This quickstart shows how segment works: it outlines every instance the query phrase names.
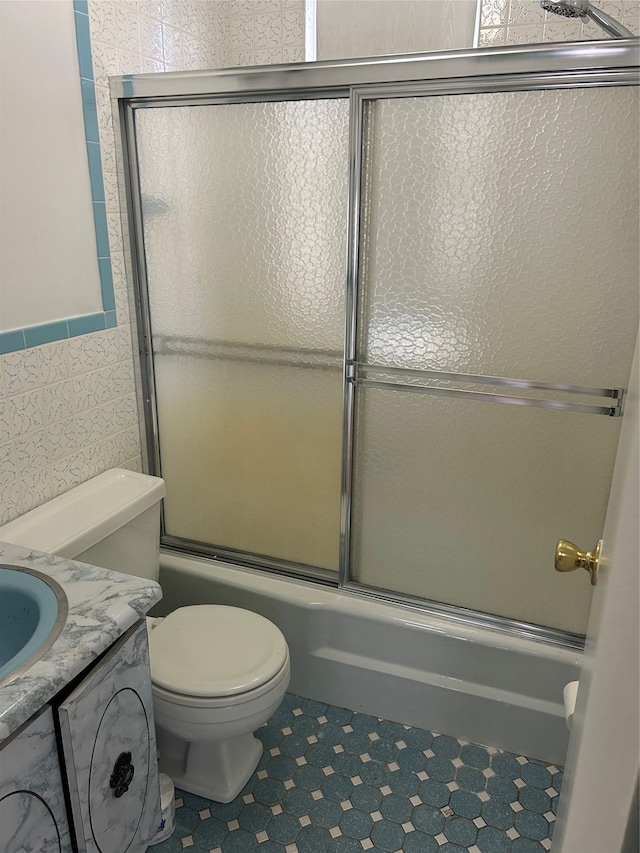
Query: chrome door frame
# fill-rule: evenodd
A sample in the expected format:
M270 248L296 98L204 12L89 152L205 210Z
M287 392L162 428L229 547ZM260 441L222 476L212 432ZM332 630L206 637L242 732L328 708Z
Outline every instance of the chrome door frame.
M235 100L252 93L259 100L264 93L298 92L302 90L330 92L353 87L398 83L441 81L470 86L478 78L491 78L495 83L507 75L550 75L558 78L552 89L564 82L570 86L574 73L603 74L603 85L609 72L623 70L638 73L640 39L635 38L509 46L324 61L224 69L115 76L110 78L112 99L142 106L163 106L175 101L222 96ZM462 88L466 94L474 90Z
M125 197L131 245L125 247L126 274L133 285L140 369L136 371L139 390L139 407L143 414L145 467L150 473L160 475L159 430L155 399L155 384L135 130L135 111L141 109L211 104L350 97L349 183L343 402L343 450L339 576L335 580L333 572L165 536L164 519L162 546L246 566L334 584L351 593L394 602L461 622L579 649L584 639L579 635L371 587L352 581L349 567L353 457L355 387L358 380L357 325L359 250L363 133L366 102L381 97L399 97L640 84L640 39L620 39L475 49L216 70L131 75L109 78L114 115L121 199Z

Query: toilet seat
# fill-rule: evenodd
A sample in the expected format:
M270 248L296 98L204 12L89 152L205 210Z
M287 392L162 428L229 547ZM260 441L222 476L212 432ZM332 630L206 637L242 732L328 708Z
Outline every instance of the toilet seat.
M261 685L246 692L227 695L196 695L176 692L161 686L152 680L152 689L155 703L159 700L177 706L181 706L187 709L216 710L223 711L227 709L234 715L242 714L241 705L253 705L264 697L268 697L273 692L278 692L282 683L288 684L290 676L290 662L288 653L286 659L280 670L270 679Z
M285 638L275 625L260 615L243 609L221 605L193 605L175 610L150 632L149 642L152 680L154 687L178 704L180 696L190 697L187 704L195 704L201 707L218 707L257 698L263 692L268 692L286 668L288 673L289 655Z

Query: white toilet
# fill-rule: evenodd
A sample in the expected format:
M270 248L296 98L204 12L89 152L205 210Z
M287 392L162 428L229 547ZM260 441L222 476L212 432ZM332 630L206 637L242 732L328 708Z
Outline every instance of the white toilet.
M255 769L263 747L253 734L275 711L284 697L290 678L289 652L284 636L274 624L258 614L238 608L219 605L195 605L178 609L165 618L148 620L154 711L160 756L160 769L172 777L178 787L220 802L229 802L240 792ZM0 528L0 540L141 577L158 580L160 504L166 490L162 479L113 468Z

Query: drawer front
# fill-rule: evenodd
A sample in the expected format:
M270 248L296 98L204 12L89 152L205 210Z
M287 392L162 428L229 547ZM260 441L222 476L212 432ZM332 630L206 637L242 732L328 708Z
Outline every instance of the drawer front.
M67 776L78 849L83 853L143 853L159 822L160 814L159 790L146 624L140 621L116 643L58 709Z
M51 708L47 706L28 722L0 748L0 850L4 853L68 853L72 851L52 713Z

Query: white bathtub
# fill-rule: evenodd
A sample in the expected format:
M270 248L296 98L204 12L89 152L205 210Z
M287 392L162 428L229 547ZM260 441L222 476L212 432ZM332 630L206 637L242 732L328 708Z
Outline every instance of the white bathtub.
M244 607L266 616L281 628L290 646L292 674L289 691L298 695L562 765L565 759L568 737L562 701L563 685L578 677L580 653L539 641L514 637L486 628L465 626L440 617L304 581L288 579L211 561L161 552L161 581L165 596L159 611L165 613L185 604L218 603Z

